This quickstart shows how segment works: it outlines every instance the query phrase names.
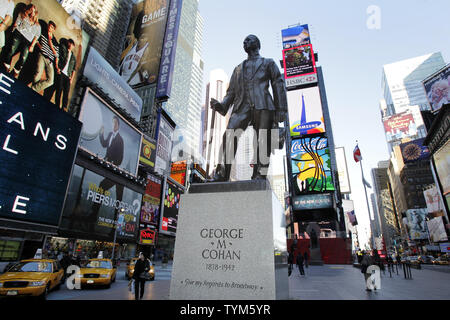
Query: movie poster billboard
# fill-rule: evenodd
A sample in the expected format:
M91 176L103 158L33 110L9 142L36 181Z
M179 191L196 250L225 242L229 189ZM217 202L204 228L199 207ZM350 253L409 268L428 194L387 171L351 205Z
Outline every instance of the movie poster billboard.
M19 81L0 73L0 141L1 145L0 154L0 217L54 226L58 225L62 210L72 168L77 150L82 123L58 108Z
M79 118L83 125L80 141L80 148L109 163L116 166L129 173L136 176L138 167L142 134L116 112L112 109L98 96L93 91L88 88L84 97Z
M440 110L443 105L450 103L450 64L446 65L446 66L430 77L424 80L423 83L427 97L433 111Z
M128 188L121 184L95 173L80 166L75 165L61 222L60 228L70 231L91 234L97 234L108 238L112 240L114 236L116 220L120 227L117 232L117 237L122 239L135 240L137 235L137 229L139 222L139 215L141 210L142 194Z
M3 61L11 77L15 77L48 100L64 110L68 108L73 92L79 69L82 63L83 43L82 31L79 24L75 22L56 0L35 0L31 1L15 0L11 2L4 0L0 5L7 15L13 18L5 23L10 27L4 33L0 31L0 37L4 36L4 47L0 40ZM48 44L49 30L52 35L53 52ZM58 63L54 63L55 59L55 51L58 56ZM17 27L15 29L11 28L14 23ZM29 23L20 23L23 21L32 21ZM47 59L52 62L47 65L46 60Z
M126 37L125 46L121 56L121 60L119 69L119 73L123 80L133 88L156 83L160 68L161 54L163 50L163 43L167 19L169 12L169 4L170 0L144 0L136 3L132 9L131 17Z
M425 160L429 158L430 154L429 148L427 146L423 145L424 139L425 138L420 138L422 139L416 139L416 140L405 143L400 144L401 153L403 158L403 162L406 163L410 163L415 162L421 160Z
M396 114L389 117L383 119L384 128L386 136L388 142L391 142L395 140L400 140L404 138L416 136L417 134L417 126L414 119L413 114L408 112L404 112L402 113Z
M335 147L336 160L338 173L340 190L341 194L347 194L351 193L351 190L349 177L348 170L345 153L345 148L343 147L337 147L336 149Z
M427 221L427 225L430 236L432 242L435 242L448 241L448 238L443 221L443 217L439 216Z
M169 179L166 180L166 185L162 200L162 204L164 207L163 214L161 218L160 229L160 233L166 234L175 235L177 227L178 216L180 201L181 196L184 192L183 188L179 186L174 182Z
M291 155L292 177L295 194L301 194L313 192L321 192L334 191L335 189L332 176L330 152L328 146L328 139L325 137L315 137L313 138L303 138L293 140L291 144Z
M162 180L153 175L149 174L147 176L147 182L145 194L144 193L142 204L140 220L141 223L150 224L156 226L160 219L160 206L161 202Z
M322 133L326 132L322 110L322 104L318 87L313 87L309 88L287 91L288 106L290 133L292 137L298 137L311 134Z
M427 209L410 209L406 211L407 224L409 232L410 238L412 240L428 239L428 236L426 223Z
M156 154L156 141L143 135L142 139L140 156L139 160L141 164L150 168L154 168L155 166Z
M307 24L303 25L300 25L287 28L282 30L282 35L283 49L287 49L304 45L310 44L310 35L309 28Z

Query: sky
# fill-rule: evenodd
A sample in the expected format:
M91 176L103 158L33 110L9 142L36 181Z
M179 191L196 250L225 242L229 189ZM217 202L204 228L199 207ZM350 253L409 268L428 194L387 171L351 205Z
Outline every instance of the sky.
M343 0L339 1L327 0L310 1L288 0L199 0L199 11L204 20L204 37L202 56L204 63L204 88L207 84L210 70L221 68L231 77L233 68L247 58L241 44L248 34L255 34L261 41L261 56L274 59L277 63L282 57L281 30L298 23L309 24L313 48L318 54L318 65L322 66L335 144L345 148L352 192L351 198L354 202L356 215L359 223L358 230L360 241L364 243L368 241L369 217L359 163L353 161L353 151L357 140L362 154L365 179L372 185L371 168L377 167L377 162L390 159L380 115L379 102L382 97L381 78L383 65L434 52L441 52L446 63L450 62L450 23L448 17L450 10L450 0L398 0L392 1L378 0Z

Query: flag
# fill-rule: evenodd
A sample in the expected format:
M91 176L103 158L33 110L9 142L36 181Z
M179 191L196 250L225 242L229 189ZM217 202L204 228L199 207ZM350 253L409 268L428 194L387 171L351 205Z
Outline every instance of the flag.
M368 184L370 183L366 181L364 177L362 178L363 182L363 183L366 187L371 188L372 188L370 184Z
M362 158L360 150L357 144L356 146L353 153L354 158L355 162L358 162L362 160Z

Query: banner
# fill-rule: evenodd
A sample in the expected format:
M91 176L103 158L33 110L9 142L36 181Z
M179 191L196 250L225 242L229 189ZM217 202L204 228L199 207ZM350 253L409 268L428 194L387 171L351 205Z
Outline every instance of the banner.
M175 235L177 227L178 216L180 200L180 196L184 193L184 190L173 182L167 178L166 187L163 196L162 200L162 204L164 208L163 216L161 217L160 232L166 234Z
M407 223L409 231L410 238L411 240L428 239L428 236L426 223L427 209L410 209L406 211L407 219Z
M117 233L117 237L132 240L136 239L142 199L142 194L125 187L121 184L106 178L82 167L75 165L61 223L60 228L70 231L102 235L113 239L115 230L114 226L116 221L122 224Z
M296 137L302 136L310 134L323 133L325 132L325 125L322 110L322 106L319 89L318 87L313 87L311 88L287 91L289 122L290 132L291 136Z
M140 222L156 226L160 219L160 209L161 199L162 183L160 179L148 173L147 177L147 181L146 190L143 198L141 211Z
M60 218L72 168L77 150L80 133L82 124L67 113L65 113L19 81L0 73L0 142L2 147L0 151L0 217L57 226Z
M122 169L135 176L137 173L142 134L112 109L100 98L91 90L88 88L84 97L79 118L83 125L80 142L80 147L92 154Z
M449 64L430 77L424 80L423 83L427 97L433 111L439 111L443 105L450 103L450 64Z
M424 138L420 139L419 139L405 143L400 144L400 147L404 163L409 163L417 161L422 160L428 159L430 156L430 152L427 146L423 145L424 139Z
M18 27L8 29L4 32L5 40L5 45L1 50L3 61L9 68L11 76L16 75L18 79L59 107L66 110L70 102L79 70L83 60L83 38L81 28L56 0L36 0L32 1L14 0L13 16L16 20L9 22L10 27L14 22ZM55 54L50 50L49 41L49 29L52 36L51 45L59 57L57 65L55 62ZM34 21L26 24L21 22L21 16L26 16L26 21ZM27 50L21 50L17 43L27 46ZM7 10L7 4L2 0L1 8ZM46 58L53 62L44 68Z
M119 73L123 80L134 88L141 86L148 85L156 83L158 77L163 46L163 42L168 14L169 0L144 0L135 4L132 10L131 17L126 37L124 52L122 52Z
M304 138L293 140L291 144L291 161L293 177L294 180L295 194L299 194L317 191L319 192L334 191L335 189L332 176L331 167L331 162L330 153L328 147L328 141L326 137L316 137L312 138Z
M135 121L139 122L140 120L142 110L143 102L137 93L126 83L106 60L91 46L83 75L96 85L122 108L131 115L131 116Z
M287 49L299 46L304 45L310 44L310 37L309 28L307 24L301 25L288 28L282 30L282 35L283 49Z

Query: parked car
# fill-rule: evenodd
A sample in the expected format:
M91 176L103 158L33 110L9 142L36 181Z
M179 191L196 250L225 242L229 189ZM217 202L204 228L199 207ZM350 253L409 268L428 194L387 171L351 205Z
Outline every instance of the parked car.
M131 279L132 275L133 276L135 264L138 259L139 258L132 258L127 264L127 269L125 273L125 277L128 279ZM153 263L149 260L151 259L146 259L148 264L149 264L150 268L148 272L148 278L151 282L152 281L155 279L155 271Z

